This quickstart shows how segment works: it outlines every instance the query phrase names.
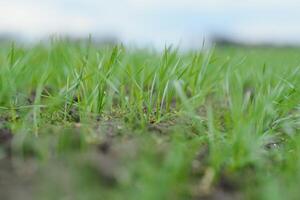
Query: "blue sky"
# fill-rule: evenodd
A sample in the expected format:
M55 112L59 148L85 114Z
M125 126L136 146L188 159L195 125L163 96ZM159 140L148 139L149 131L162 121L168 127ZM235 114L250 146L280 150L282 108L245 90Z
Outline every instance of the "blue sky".
M300 1L296 0L245 0L241 1L233 0L152 0L112 0L108 1L96 0L2 0L0 3L0 33L14 33L30 40L34 40L46 37L48 35L53 33L70 35L78 37L82 37L86 36L90 33L95 36L109 36L118 38L126 43L147 44L151 44L155 46L161 46L167 43L180 43L187 46L196 46L200 44L204 37L208 38L212 35L223 35L238 40L249 42L300 43Z

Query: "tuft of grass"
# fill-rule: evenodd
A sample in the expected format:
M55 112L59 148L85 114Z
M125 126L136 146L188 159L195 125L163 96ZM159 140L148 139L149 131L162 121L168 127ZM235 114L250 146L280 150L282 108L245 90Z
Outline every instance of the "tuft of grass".
M300 179L299 134L300 123L299 62L299 49L285 48L216 46L212 49L184 52L173 46L166 46L162 52L157 52L151 49L128 48L122 45L101 45L94 43L91 37L86 41L73 41L65 39L53 38L47 43L26 46L16 43L2 43L0 53L0 179L5 180L0 190L0 198L17 199L19 194L28 199L199 199L298 199L300 195L298 188ZM14 166L12 171L7 169L6 162ZM32 190L24 193L24 188L29 186Z

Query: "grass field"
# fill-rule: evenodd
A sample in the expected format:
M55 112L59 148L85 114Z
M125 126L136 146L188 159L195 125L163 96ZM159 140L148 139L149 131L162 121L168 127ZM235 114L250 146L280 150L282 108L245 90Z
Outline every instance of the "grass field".
M300 199L300 165L300 77L300 49L289 48L217 46L209 50L184 52L177 48L170 46L160 53L150 48L141 49L119 45L113 46L98 45L90 41L80 42L72 42L67 40L53 39L48 43L28 47L12 43L0 43L0 199L62 199L66 200L131 199L144 200L175 199Z

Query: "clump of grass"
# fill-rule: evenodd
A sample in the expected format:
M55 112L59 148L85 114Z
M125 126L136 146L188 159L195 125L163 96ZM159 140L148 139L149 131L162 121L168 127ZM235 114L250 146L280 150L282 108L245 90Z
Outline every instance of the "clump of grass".
M222 198L238 199L242 198L259 199L297 199L300 195L297 189L300 168L298 155L299 137L299 68L298 49L249 48L235 47L216 47L212 49L187 52L182 52L172 46L167 47L161 52L145 49L126 48L122 45L96 45L91 38L87 41L74 41L52 38L48 44L39 44L29 47L14 43L10 45L2 44L0 54L0 139L9 133L9 142L0 140L0 146L5 146L0 152L0 172L6 170L1 168L1 162L12 162L16 171L21 170L20 163L26 167L28 160L33 161L40 183L30 183L36 190L37 199L70 198L75 196L79 199L99 199L100 196L111 199L159 199ZM15 179L14 172L8 172ZM15 195L15 191L5 195ZM8 148L11 152L6 156Z

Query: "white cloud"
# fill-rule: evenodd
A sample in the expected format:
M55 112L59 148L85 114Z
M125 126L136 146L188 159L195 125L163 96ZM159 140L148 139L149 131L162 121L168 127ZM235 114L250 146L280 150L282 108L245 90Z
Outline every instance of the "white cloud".
M201 40L207 32L212 31L222 34L226 34L242 40L260 41L265 40L297 40L300 36L300 31L295 27L300 19L300 15L297 9L300 5L297 0L245 0L241 1L233 0L143 0L112 0L108 1L100 0L11 0L7 1L0 1L0 32L9 32L18 33L33 38L43 37L51 33L61 33L79 36L85 36L91 33L96 34L109 34L120 37L123 41L131 41L141 43L151 43L155 45L162 45L166 43L193 43L194 40Z
M67 13L62 12L56 5L48 3L36 3L33 1L24 2L15 0L15 1L0 2L0 31L7 32L13 32L20 33L33 36L42 35L59 32L64 33L68 33L81 34L82 31L90 29L94 26L93 21L86 17L77 14Z
M193 10L212 10L225 9L223 10L230 9L268 9L277 7L284 8L284 7L299 6L299 0L284 0L286 1L278 0L241 0L243 1L235 0L162 0L128 0L129 4L134 7L144 8L145 9L168 9L181 8L179 9L187 8Z

